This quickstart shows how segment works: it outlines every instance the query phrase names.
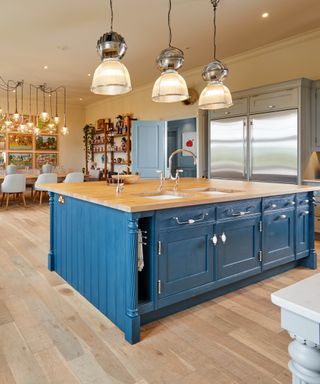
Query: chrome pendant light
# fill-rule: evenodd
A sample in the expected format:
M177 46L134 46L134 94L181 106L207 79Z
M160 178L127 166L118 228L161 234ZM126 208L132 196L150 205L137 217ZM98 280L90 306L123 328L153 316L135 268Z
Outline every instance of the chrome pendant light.
M220 0L210 0L213 6L214 12L213 27L214 25L214 61L205 66L203 70L202 75L203 79L208 82L207 86L202 92L199 99L199 109L211 110L230 107L232 104L232 98L231 94L229 90L223 83L224 78L228 76L228 69L221 61L216 58L216 10Z
M123 37L119 34L113 31L113 9L112 0L110 0L111 22L111 31L101 36L97 43L97 49L101 58L102 62L96 69L92 80L91 91L96 94L105 95L116 95L128 93L132 90L130 76L128 71L124 64L120 61L126 53L127 46Z
M185 81L181 75L177 71L184 64L184 54L182 50L171 45L172 40L171 21L170 17L171 15L171 0L169 0L168 22L169 36L169 47L162 51L157 59L157 65L162 72L160 76L155 82L152 93L152 101L159 102L169 103L182 101L189 98L188 89Z

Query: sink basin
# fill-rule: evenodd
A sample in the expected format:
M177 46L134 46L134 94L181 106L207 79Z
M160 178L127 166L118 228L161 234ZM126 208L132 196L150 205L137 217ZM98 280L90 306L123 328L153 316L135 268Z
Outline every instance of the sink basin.
M204 188L198 187L200 188L196 188L188 189L188 191L190 191L199 193L203 193L213 195L218 195L227 194L239 192L241 191L237 190L227 189L217 188L213 188L207 187L209 188Z
M160 192L151 192L141 193L137 195L139 196L150 199L158 200L162 200L179 199L186 197L190 197L190 195L189 194L181 193L173 191L164 191Z

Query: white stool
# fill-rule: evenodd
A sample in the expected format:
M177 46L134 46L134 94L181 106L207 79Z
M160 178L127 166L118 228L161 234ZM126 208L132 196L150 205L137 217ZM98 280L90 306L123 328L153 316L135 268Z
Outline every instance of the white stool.
M84 174L81 172L72 172L67 174L63 182L66 183L73 183L84 182Z

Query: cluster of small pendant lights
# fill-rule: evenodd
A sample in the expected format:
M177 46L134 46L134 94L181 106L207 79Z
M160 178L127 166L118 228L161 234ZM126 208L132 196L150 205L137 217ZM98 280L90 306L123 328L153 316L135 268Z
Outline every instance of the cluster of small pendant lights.
M113 9L112 0L109 0L111 13L111 30L100 37L97 43L97 49L100 55L102 61L95 71L92 82L91 91L96 94L105 95L116 95L128 93L132 90L131 82L129 73L124 64L120 61L126 53L127 47L124 38L113 30ZM157 59L157 63L161 73L160 77L155 82L152 93L152 100L156 102L171 103L189 99L187 84L183 78L177 71L184 64L184 52L180 49L172 46L172 37L170 17L171 13L171 0L169 0L168 22L169 34L169 46L161 52ZM223 83L224 78L228 75L228 69L221 61L216 58L216 10L220 0L210 0L213 6L214 15L213 19L214 33L214 60L204 67L202 74L203 79L208 83L200 96L198 105L200 109L216 109L228 107L232 105L232 99L230 91Z

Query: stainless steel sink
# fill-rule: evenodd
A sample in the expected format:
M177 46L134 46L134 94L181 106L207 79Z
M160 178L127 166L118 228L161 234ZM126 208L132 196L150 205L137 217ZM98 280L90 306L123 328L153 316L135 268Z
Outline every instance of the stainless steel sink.
M163 191L161 192L149 192L137 194L137 196L155 200L161 200L180 199L186 197L190 197L191 195L186 193L182 193L173 191Z

